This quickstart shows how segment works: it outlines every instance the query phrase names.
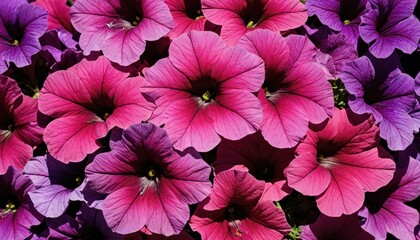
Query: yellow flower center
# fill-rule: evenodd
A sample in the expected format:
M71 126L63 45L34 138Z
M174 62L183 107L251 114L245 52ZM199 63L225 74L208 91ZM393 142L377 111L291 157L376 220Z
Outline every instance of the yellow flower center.
M247 25L245 26L248 28L254 28L256 25L257 24L252 21L249 21Z
M208 91L207 91L202 95L202 99L207 102L210 100L211 96L210 92Z
M139 16L136 16L134 21L132 23L133 26L137 26L139 24L140 20L141 20Z
M197 17L194 19L197 20L203 18L204 18L203 14L201 10L197 10Z
M152 169L148 171L148 177L152 178L156 176L156 171L153 169Z
M106 120L110 115L110 113L105 113L103 119Z
M351 21L347 19L342 22L346 25L347 25L351 23Z
M20 42L18 40L14 39L11 43L12 45L17 46L18 46Z

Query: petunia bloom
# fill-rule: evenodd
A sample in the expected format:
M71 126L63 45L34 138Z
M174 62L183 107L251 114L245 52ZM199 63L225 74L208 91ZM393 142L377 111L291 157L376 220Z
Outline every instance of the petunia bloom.
M211 185L209 178L211 168L199 156L195 150L190 148L182 152L173 151L172 144L164 130L150 123L133 125L123 132L120 140L112 143L110 152L97 155L92 163L87 166L86 175L90 186L95 190L101 193L109 194L103 202L102 208L106 222L114 232L124 234L133 233L145 227L151 232L168 236L180 233L190 216L188 204L194 204L200 202L210 193Z
M317 124L332 116L334 105L331 85L329 83L322 65L316 63L314 58L316 54L315 46L306 37L295 35L290 35L285 38L278 34L265 29L260 29L248 33L239 41L238 46L242 47L263 59L265 64L265 79L263 84L258 93L258 98L261 103L263 114L263 119L260 127L263 136L272 146L280 148L288 148L296 146L297 143L302 140L306 133L308 128L309 122Z
M240 0L221 1L205 0L201 0L202 4L202 11L207 19L214 23L222 26L221 35L222 39L230 46L235 45L240 38L247 32L257 29L268 29L274 32L287 31L302 26L308 17L305 5L298 0L260 0L256 1Z
M404 203L414 200L420 196L420 158L416 159L410 157L405 159L401 158L399 159L393 180L386 186L373 193L367 193L364 206L358 215L363 219L362 228L371 234L377 239L385 239L388 233L390 233L399 239L415 240L418 227L420 223L418 210L408 206ZM418 155L418 150L414 153Z
M333 30L338 31L346 37L346 41L356 46L359 36L359 26L361 21L360 18L367 10L366 6L368 1L366 0L308 0L306 4L310 16L316 15L321 22Z
M23 170L25 165L33 155L33 147L41 143L43 130L37 123L37 107L38 101L30 97L22 95L19 87L15 80L9 78L4 76L0 76L0 175L5 173L10 165L19 170Z
M70 13L73 25L77 31L81 33L80 42L80 46L84 51L84 55L89 55L91 51L102 51L105 57L112 61L124 66L127 66L139 60L145 49L146 45L146 41L152 41L157 40L167 34L173 27L174 23L168 7L163 0L119 0L115 1L107 0L78 0L72 7Z
M232 141L224 139L222 140L217 149L217 159L213 164L216 174L229 169L233 169L250 172L256 179L261 180L265 182L265 188L261 200L278 201L287 195L293 190L286 185L286 179L283 172L290 162L294 157L294 149L279 149L272 146L264 139L260 132L258 132L236 141Z
M1 238L9 240L18 239L25 239L31 235L30 228L33 226L40 224L43 218L35 209L29 197L28 192L34 189L34 187L29 177L22 174L23 173L10 167L6 173L0 176L0 228Z
M51 155L55 158L65 163L82 161L86 156L100 148L99 139L105 137L110 130L115 127L126 128L132 124L146 120L150 117L153 105L144 98L141 92L140 85L143 80L141 76L130 78L128 73L121 72L112 67L111 63L103 57L99 57L96 61L83 60L65 71L58 71L50 74L44 84L39 97L39 110L44 114L55 119L45 128L44 140Z
M333 116L326 124L322 130L317 129L309 130L305 139L297 147L296 152L297 156L285 170L288 185L305 195L316 196L317 206L322 213L328 216L335 217L353 214L362 207L365 192L372 192L387 184L392 178L395 168L395 164L390 154L379 145L378 127L374 123L374 119L367 114L362 116L355 114L348 109L342 110L336 109Z
M219 143L222 137L232 140L237 140L249 134L256 132L260 125L262 118L261 106L258 99L253 93L260 89L264 79L264 64L260 58L238 47L228 48L221 38L213 32L191 31L176 38L169 47L169 57L160 60L145 72L145 79L142 88L156 100L156 104L162 115L164 126L176 149L183 150L191 146L201 152L209 151Z
M70 8L71 7L66 4L70 1L56 0L37 0L32 4L34 5L42 7L48 11L48 19L47 17L48 23L48 30L59 29L64 29L73 34L76 33L76 32L71 23L70 16Z
M44 34L47 28L47 13L43 8L32 5L23 0L18 0L14 1L0 1L0 59L8 64L12 62L18 67L23 67L31 64L31 57L41 50L41 46L38 39Z
M70 201L85 201L81 192L85 186L84 179L84 171L86 164L86 160L81 162L65 164L55 159L49 154L45 156L36 157L30 160L25 167L24 170L25 175L28 175L34 184L36 189L28 193L36 209L45 217L54 218L61 216L69 205Z
M409 75L402 73L400 69L390 66L391 62L384 60L371 60L364 56L351 62L346 63L340 76L349 94L349 99L348 103L351 109L357 114L372 113L377 124L379 122L380 136L387 141L388 147L392 150L404 150L413 140L413 132L415 128L413 120L409 114L415 107L416 101L414 90L414 81Z
M291 230L286 220L284 212L275 206L272 201L259 201L264 190L264 182L256 180L253 176L246 172L235 170L229 170L217 174L214 180L214 185L211 194L207 199L200 203L191 219L190 224L192 229L199 232L203 240L212 239L216 240L245 239L281 239Z
M363 40L370 45L369 50L376 58L386 58L392 54L395 49L399 49L405 53L410 54L414 52L418 48L418 44L420 39L420 22L413 14L413 12L417 2L416 0L368 0L373 8L361 17L360 35Z

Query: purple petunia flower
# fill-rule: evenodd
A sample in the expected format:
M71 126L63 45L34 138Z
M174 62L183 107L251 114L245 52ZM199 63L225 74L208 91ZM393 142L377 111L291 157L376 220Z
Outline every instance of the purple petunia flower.
M354 113L349 109L341 110L336 109L333 116L322 129L309 130L305 139L297 147L296 152L297 156L284 171L288 185L303 194L309 196L316 196L317 205L320 211L327 216L338 217L343 214L348 215L355 213L363 206L364 192L373 192L390 182L395 169L395 164L391 156L384 148L379 145L378 127L374 123L374 119L367 114L361 116Z
M256 1L242 0L218 1L210 0L201 0L202 4L202 10L206 18L214 23L222 26L220 37L230 46L235 45L242 36L248 32L257 29L268 29L274 32L287 31L302 26L308 17L305 5L298 0L258 0Z
M263 117L261 125L261 131L263 136L272 146L280 148L287 148L296 146L297 143L302 140L306 133L308 128L309 122L317 124L332 116L334 107L333 96L331 86L328 82L322 66L316 63L314 59L316 52L315 47L306 37L295 35L290 35L284 39L280 34L264 29L259 29L246 34L237 45L244 48L248 51L262 58L265 64L265 79L263 84L258 93L258 97L262 107Z
M141 87L156 100L157 110L161 112L165 128L176 149L183 150L191 146L201 152L209 151L219 143L222 137L232 140L237 140L249 134L256 132L260 125L262 118L261 106L258 99L253 93L260 89L264 79L264 63L259 57L249 53L240 47L232 47L228 48L221 38L213 32L191 31L176 38L169 47L169 57L159 61L145 72L146 79Z
M174 23L168 7L163 0L78 0L72 7L70 12L72 22L76 30L81 33L80 42L80 46L84 51L84 55L89 55L91 51L102 51L105 57L112 61L124 66L130 65L138 60L145 50L146 45L146 41L152 41L157 40L167 34L173 27Z
M331 239L359 240L372 240L375 238L360 227L360 223L357 214L348 215L344 215L340 217L329 217L325 215L321 214L318 218L316 222L309 225L303 227L301 237L306 240Z
M0 175L0 228L1 238L7 240L24 239L30 236L30 227L40 224L43 218L35 209L29 197L28 192L34 189L34 186L28 176L22 175L22 173L10 167L4 175Z
M19 170L22 170L25 165L33 155L33 147L41 143L42 141L42 137L43 129L38 126L37 121L37 108L38 100L22 95L22 94L15 80L0 75L0 175L5 173L10 165Z
M404 150L413 140L413 132L415 129L414 121L408 113L414 109L416 101L414 91L414 81L409 75L402 73L400 69L390 66L391 62L383 60L374 60L372 62L364 56L351 62L346 63L340 76L349 94L349 106L356 114L372 113L377 124L379 122L380 136L387 141L388 147L392 150Z
M366 198L364 206L359 213L359 216L364 218L362 228L371 234L377 239L385 239L388 231L398 239L416 240L416 229L420 225L419 214L417 210L404 204L405 203L414 200L420 196L420 158L407 157L405 152L399 159L393 180L386 186L373 193L366 194ZM420 152L416 148L414 152L416 155Z
M31 64L31 57L41 50L41 46L38 39L44 34L47 28L47 13L44 9L32 5L23 0L16 0L12 1L0 1L0 59L8 64L12 62L18 67L23 67ZM0 71L1 74L4 71Z
M108 225L113 231L123 234L136 232L146 226L150 232L168 236L180 233L189 218L189 211L188 204L194 204L203 200L210 192L211 184L209 180L210 168L199 156L197 152L191 148L183 152L174 151L170 140L164 130L150 123L133 125L123 132L121 140L111 143L111 152L98 154L92 163L87 166L86 175L90 186L98 192L109 194L103 202L102 210Z
M261 131L253 134L236 141L232 141L224 139L221 142L218 147L217 154L217 159L213 164L216 174L229 169L233 169L250 172L256 179L265 181L265 188L261 200L278 201L290 193L293 190L287 186L285 177L283 173L284 170L289 164L294 157L294 149L279 149L272 146L263 138Z
M414 9L417 2L416 0L369 0L372 6L372 9L368 11L365 15L361 17L360 35L363 40L370 45L369 50L376 58L386 58L392 54L395 49L399 49L405 53L410 54L414 52L418 47L420 36L420 22L413 14Z
M200 203L191 219L190 224L192 229L199 232L203 240L211 239L218 240L249 239L281 239L290 231L290 227L286 220L284 212L275 206L272 201L264 201L260 200L264 190L264 182L256 180L253 176L246 172L234 170L229 170L220 173L216 176L211 194L207 199Z
M356 45L359 37L359 30L360 18L366 11L367 0L308 0L306 4L310 16L316 15L321 22L333 30L338 31L346 37L346 41L352 45Z
M53 218L58 217L63 214L69 205L70 201L83 201L84 199L81 192L85 186L84 177L84 171L86 164L86 160L81 162L65 164L55 159L50 155L33 158L25 165L24 173L29 176L35 186L36 190L29 192L29 194L35 207L40 213L46 217Z
M130 78L128 73L121 72L112 67L111 63L103 56L94 61L83 60L65 71L58 71L50 74L44 84L39 97L39 111L55 119L46 126L44 140L51 155L55 158L65 163L82 161L86 156L100 148L99 139L105 137L110 130L115 127L126 128L132 124L146 120L150 117L153 105L145 99L141 93L140 85L143 80L141 76ZM58 133L57 129L62 129Z

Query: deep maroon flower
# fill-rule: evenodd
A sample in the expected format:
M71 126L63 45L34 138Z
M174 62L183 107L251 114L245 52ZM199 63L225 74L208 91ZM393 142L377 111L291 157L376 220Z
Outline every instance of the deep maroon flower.
M214 23L222 26L221 33L222 39L230 46L235 45L240 38L247 32L257 29L268 29L275 32L290 30L302 26L308 18L305 6L298 0L236 0L224 1L202 0L202 11L207 19Z
M146 45L146 41L152 41L157 40L167 34L173 27L174 23L168 7L162 0L77 0L70 11L72 23L77 31L81 33L80 42L80 46L84 51L84 55L89 55L91 51L98 51L102 50L103 54L110 60L124 66L130 65L138 60L145 50Z
M108 225L114 231L122 234L133 233L146 226L150 232L168 236L180 233L190 216L188 205L200 202L210 193L211 184L209 180L210 168L199 156L197 152L191 148L183 152L174 151L168 136L164 130L150 123L133 125L123 132L122 139L111 144L111 152L99 154L86 169L87 178L91 187L98 192L109 194L103 202L103 212Z
M399 159L393 180L386 186L373 193L367 193L364 206L358 215L364 219L362 228L371 234L377 239L385 239L388 231L398 239L417 240L415 227L417 229L420 223L418 210L403 204L406 202L412 201L420 196L420 158L415 158L404 156ZM417 148L414 153L417 155L419 152Z
M71 34L65 30L61 29L55 29L49 31L43 35L40 39L41 45L42 45L40 54L45 60L51 64L61 61L62 56L66 50L77 51L77 41L73 40Z
M354 213L362 207L365 192L372 192L387 184L392 178L395 168L395 164L387 151L379 145L378 127L374 124L374 119L368 115L356 115L348 109L342 110L336 109L333 116L322 130L309 130L305 139L296 149L297 156L285 170L288 185L305 195L316 196L317 206L322 213L328 216L337 217L343 214L349 215Z
M58 217L63 214L69 205L70 201L85 201L81 192L85 188L84 175L85 177L84 170L87 163L86 160L81 162L65 164L55 159L50 155L37 157L30 160L25 167L24 173L29 176L34 184L36 189L28 193L35 207L40 213L46 217L53 218Z
M0 228L1 238L7 240L20 239L24 239L30 236L30 227L37 225L41 222L43 217L35 210L29 197L28 192L35 188L29 178L18 171L10 167L4 175L0 175Z
M272 201L259 201L264 191L264 182L256 180L253 176L246 172L234 170L227 170L216 175L212 191L209 197L199 204L194 214L191 219L190 224L192 229L199 232L204 240L211 239L218 240L239 239L281 239L291 230L286 220L284 212L275 206Z
M208 21L203 15L201 8L201 0L165 0L165 2L168 6L171 12L174 22L174 27L168 35L172 40L181 35L191 30L216 30L217 26Z
M321 214L318 218L316 222L302 228L302 232L301 237L306 240L331 239L359 240L371 240L375 239L374 237L365 231L360 227L360 223L357 214L353 214L348 216L344 215L340 217L329 217L325 215Z
M302 36L293 35L283 38L280 34L264 29L260 29L246 34L239 42L238 46L242 47L263 59L265 64L265 79L263 84L258 93L258 97L262 107L263 113L263 117L261 125L261 132L264 137L273 147L284 148L294 147L306 134L309 122L317 124L322 122L333 114L333 98L331 86L328 82L325 74L322 65L316 63L314 58L316 53L315 46L306 38Z
M417 2L416 0L369 0L372 6L372 9L368 11L365 15L361 17L360 35L363 40L370 45L369 50L376 58L386 58L392 54L395 49L399 49L405 53L410 54L414 52L418 47L420 36L420 22L413 14L414 9Z
M169 49L169 57L158 61L154 66L148 69L145 73L146 78L142 86L144 90L156 99L157 111L161 113L166 130L176 149L183 150L191 146L201 152L209 151L219 143L222 137L232 140L237 140L249 134L256 132L262 119L261 105L253 93L260 89L264 79L264 64L260 58L238 47L228 48L221 38L214 33L201 31L191 31L180 36L173 41Z
M42 135L43 129L39 127L36 120L37 112L37 100L23 95L22 94L17 84L14 80L4 76L0 76L0 175L5 173L10 165L19 170L22 170L25 165L33 155L33 151L32 147L36 146L42 142Z
M133 78L127 78L129 74L116 70L106 58L100 57L94 61L83 60L79 63L65 71L58 71L50 74L45 82L39 98L39 111L55 119L46 126L44 140L51 155L55 158L65 163L82 161L87 155L94 152L101 146L97 139L105 137L110 130L115 127L126 128L132 124L146 120L150 117L153 104L147 101L141 94L140 84L144 79L140 76Z
M34 6L28 3L24 0L18 0L14 1L0 1L0 59L8 64L12 62L18 67L23 67L31 64L31 57L41 50L41 46L38 39L44 34L47 28L47 12L40 7ZM1 74L4 71L0 71Z
M224 139L221 142L218 147L217 154L217 160L212 164L215 168L216 174L229 169L233 169L250 172L256 179L265 181L265 188L261 200L278 201L290 193L291 189L287 186L285 177L283 171L294 157L294 153L293 149L279 149L272 146L264 139L260 132L255 133L236 141L232 141Z
M416 101L414 91L414 81L409 75L402 73L400 69L391 66L392 61L382 60L373 60L373 62L364 56L351 62L346 63L340 76L349 94L349 99L348 103L351 109L357 114L372 113L377 124L379 122L380 136L387 141L388 147L392 150L404 150L413 140L413 132L415 128L413 120L408 113L414 109Z
M360 18L366 11L367 0L308 0L306 4L310 16L316 15L321 22L333 30L341 32L346 38L347 42L351 43L352 45L356 45L359 37L359 30Z

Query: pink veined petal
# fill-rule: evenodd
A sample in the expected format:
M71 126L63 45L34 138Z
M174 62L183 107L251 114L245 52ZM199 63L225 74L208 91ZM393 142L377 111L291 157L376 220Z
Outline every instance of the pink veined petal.
M33 203L38 212L45 216L45 217L54 218L61 216L67 208L69 204L70 199L69 198L72 190L66 188L60 185L51 185L28 193Z
M257 92L261 87L264 81L264 62L260 58L245 51L240 48L226 48L220 56L211 73L211 77L220 83L220 88L245 90L251 92Z
M306 8L304 4L297 0L285 0L283 1L268 1L264 8L264 12L259 23L258 22L257 27L262 28L266 28L276 32L290 30L301 26L307 21L308 15Z
M130 29L132 30L122 31L118 32L109 37L102 45L102 50L105 56L110 60L119 64L123 66L127 66L139 60L141 54L145 51L146 45L146 41L141 37L142 33L141 29Z
M0 174L5 174L9 166L13 166L15 168L22 171L25 165L33 155L32 151L32 147L25 143L20 140L17 135L12 133L7 139L2 141L0 145Z
M202 77L208 77L210 74L214 65L218 60L226 46L222 39L216 34L212 32L191 31L180 36L173 41L169 48L169 59L174 66L190 80L196 80Z
M221 25L226 23L233 19L240 18L239 13L242 9L246 8L246 1L238 0L215 1L209 0L201 0L202 5L202 9L204 16L212 22Z
M322 213L328 216L334 217L338 217L342 215L342 214L349 215L356 212L362 207L364 199L364 192L362 187L360 183L356 180L353 177L350 173L341 168L333 168L329 170L331 173L331 181L329 185L323 194L317 197L316 201L319 209Z
M202 208L204 204L208 198L204 202L199 204L194 214L191 218L190 223L191 228L195 231L199 232L203 239L226 240L234 239L234 234L231 233L231 228L228 221L224 217L225 211L227 210L223 209L214 211L207 211ZM220 221L214 221L218 219Z
M105 123L96 116L92 114L86 114L82 115L63 117L52 121L46 128L44 134L44 140L48 147L50 154L55 158L65 163L82 161L87 155L97 150L100 146L97 140L106 136L108 130Z
M223 27L221 31L220 36L225 42L228 46L235 46L242 36L243 36L247 33L253 30L254 29L247 28L244 23L242 19L239 17L235 17L237 18L232 19L225 23L223 23Z
M138 27L141 31L140 30L141 37L145 40L149 41L153 41L157 40L167 34L172 30L174 26L174 22L168 6L162 1L148 0L141 0L140 3L144 16Z
M15 129L14 133L24 142L32 146L36 146L42 142L43 129L37 125L37 109L38 103L37 99L32 98L27 96L23 96L23 100L21 105L14 111L15 119Z
M295 158L284 171L289 186L306 195L315 196L319 195L325 191L329 186L332 179L331 173L325 168L318 163L315 156L311 154L305 153Z
M304 64L308 62L314 62L315 57L317 53L317 49L313 43L311 42L309 38L305 36L297 35L292 34L292 35L287 36L285 39L289 48L289 54L290 54L289 58L290 64L294 67Z
M219 92L213 103L206 105L204 109L207 116L213 120L213 126L215 131L220 135L230 140L237 140L247 135L254 133L259 129L262 118L261 106L259 101L252 93L234 89L227 89Z

